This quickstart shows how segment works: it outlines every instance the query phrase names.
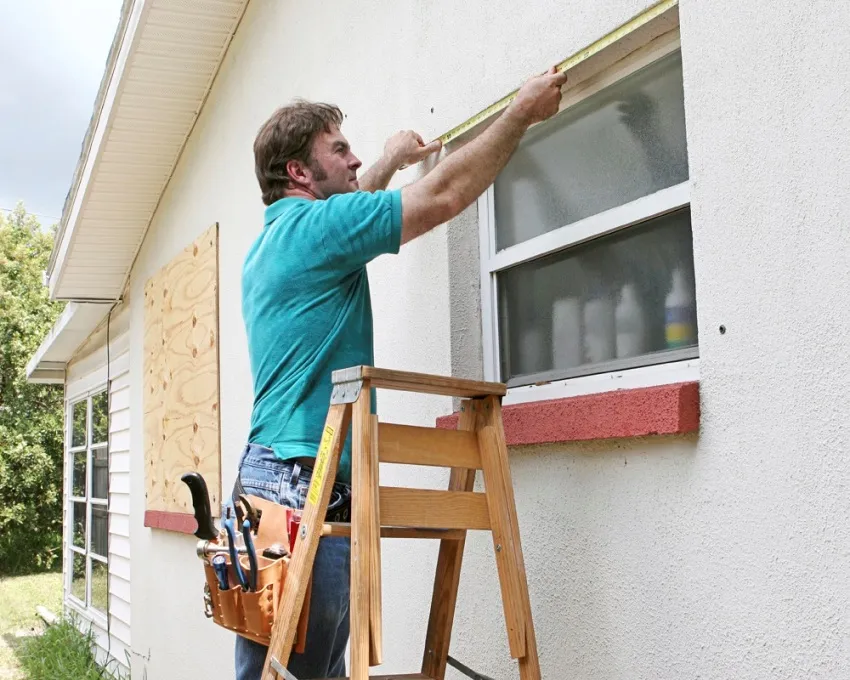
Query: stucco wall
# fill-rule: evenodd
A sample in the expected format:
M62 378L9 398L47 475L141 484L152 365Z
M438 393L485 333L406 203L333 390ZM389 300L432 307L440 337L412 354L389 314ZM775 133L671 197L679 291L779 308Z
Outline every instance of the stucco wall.
M514 450L512 463L542 663L545 678L837 678L850 668L848 564L850 464L845 453L850 420L842 399L848 390L848 202L846 54L842 48L850 15L848 3L746 2L682 0L682 33L701 352L702 429L699 437L620 441ZM336 101L348 114L344 130L365 163L375 159L385 138L400 127L412 127L431 138L503 95L527 76L608 32L648 4L638 0L573 3L448 2L303 4L253 0L150 230L131 279L131 368L137 388L133 401L133 640L135 667L154 679L231 676L233 638L202 618L200 567L193 554L193 538L143 528L144 480L141 434L142 287L149 276L214 221L221 222L221 351L223 483L229 489L250 416L251 386L239 301L241 260L262 224L262 206L253 176L251 146L256 129L274 107L295 96ZM474 232L474 208L454 225L443 227L371 267L378 364L412 370L473 375L480 371L480 340L462 350L458 339L475 330L474 304L450 325L449 301L477 286L462 271L477 264L466 236ZM490 541L483 535L469 540L452 650L460 659L495 678L516 677L507 650ZM385 653L387 673L418 668L433 566L434 545L387 543L384 552ZM381 417L408 423L428 423L451 407L449 400L380 394ZM388 468L384 478L400 484L404 474Z

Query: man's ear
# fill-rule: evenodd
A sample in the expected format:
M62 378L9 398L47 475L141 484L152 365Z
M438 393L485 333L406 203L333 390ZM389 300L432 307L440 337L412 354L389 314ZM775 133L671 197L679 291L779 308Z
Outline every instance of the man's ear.
M292 182L299 184L305 184L309 183L310 179L307 166L298 160L292 159L287 162L285 167L288 175Z

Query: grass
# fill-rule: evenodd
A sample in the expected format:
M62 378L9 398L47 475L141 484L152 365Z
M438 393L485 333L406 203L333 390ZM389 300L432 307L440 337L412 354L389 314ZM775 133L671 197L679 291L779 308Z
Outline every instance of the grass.
M16 680L24 678L16 655L26 638L21 636L23 633L36 634L44 629L43 623L36 613L36 606L42 605L54 613L60 613L62 609L62 573L46 573L28 576L0 577L0 680Z
M20 647L19 656L26 680L120 680L117 677L99 667L94 657L93 650L94 640L90 629L83 629L87 631L83 634L74 620L64 619L54 625L49 626L41 636L28 638Z
M42 605L57 615L62 609L62 574L57 572L15 577L0 577L0 634L36 626L42 621L35 612L36 605Z
M42 605L55 614L62 613L62 576L59 572L28 576L0 577L0 680L118 680L120 679L99 668L92 653L92 635L85 626L78 627L73 620L64 619L52 626L45 626L36 613L36 606ZM105 574L102 580L105 589ZM101 587L97 582L92 587ZM80 632L81 627L86 633Z

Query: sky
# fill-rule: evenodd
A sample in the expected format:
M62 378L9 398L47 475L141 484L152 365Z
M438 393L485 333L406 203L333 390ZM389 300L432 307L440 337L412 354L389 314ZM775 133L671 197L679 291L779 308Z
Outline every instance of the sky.
M0 0L0 209L13 209L19 200L47 226L59 221L93 111L94 104L120 14L122 0Z

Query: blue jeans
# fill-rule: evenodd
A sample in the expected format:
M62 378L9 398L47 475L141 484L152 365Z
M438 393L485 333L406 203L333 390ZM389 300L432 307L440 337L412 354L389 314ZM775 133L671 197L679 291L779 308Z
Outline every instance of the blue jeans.
M305 649L303 654L292 653L287 668L298 680L346 677L345 652L349 636L350 538L323 538L319 543L313 570L313 581ZM313 470L296 463L278 460L272 450L258 445L250 444L245 447L239 466L239 474L245 493L267 499L295 509L303 509ZM265 646L237 635L235 651L236 680L259 680L268 650ZM334 498L350 495L350 487L337 482L334 487Z

